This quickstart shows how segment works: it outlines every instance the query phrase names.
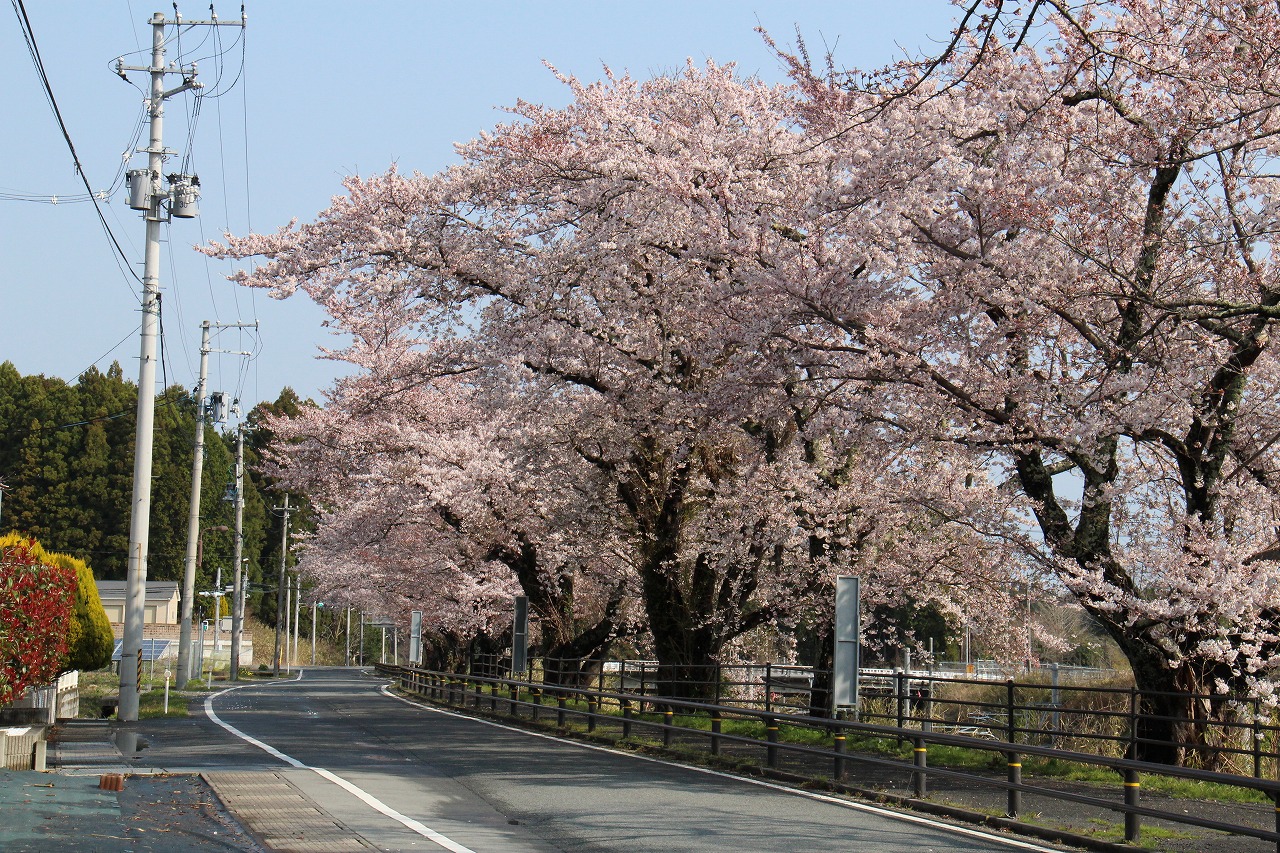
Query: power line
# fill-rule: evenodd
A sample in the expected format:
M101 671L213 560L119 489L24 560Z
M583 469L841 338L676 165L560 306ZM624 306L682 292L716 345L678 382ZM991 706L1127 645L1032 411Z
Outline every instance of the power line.
M100 223L123 265L122 269L127 271L140 285L142 280L133 269L130 260L106 221L96 194L90 185L56 100L43 63L25 7L22 0L12 0L13 6L21 27L24 39L43 89L72 157L76 173L80 178L96 211Z

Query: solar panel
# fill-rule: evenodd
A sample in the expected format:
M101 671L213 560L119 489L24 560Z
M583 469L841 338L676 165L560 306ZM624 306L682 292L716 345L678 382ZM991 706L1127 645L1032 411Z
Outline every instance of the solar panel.
M142 661L154 661L167 657L170 647L174 641L170 639L144 638L142 642L141 655ZM111 661L121 661L123 640L116 640Z

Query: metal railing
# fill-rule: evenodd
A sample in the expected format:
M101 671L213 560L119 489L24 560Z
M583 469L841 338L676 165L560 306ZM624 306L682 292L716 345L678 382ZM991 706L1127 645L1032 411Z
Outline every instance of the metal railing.
M498 667L474 666L482 673L456 673L380 665L379 672L395 677L402 688L438 702L548 722L564 728L570 718L580 721L588 732L612 727L623 740L645 730L669 748L674 741L704 741L711 755L719 755L728 743L761 750L766 767L777 770L783 754L801 756L823 776L844 783L853 762L910 772L913 798L927 798L930 778L949 778L967 785L995 786L1005 792L1008 818L1017 819L1025 793L1111 810L1122 816L1125 841L1137 842L1144 817L1261 839L1280 845L1280 809L1274 830L1234 824L1139 802L1140 779L1152 776L1201 781L1256 791L1280 804L1280 780L1133 760L1139 741L1137 692L1059 685L1058 690L1100 691L1103 696L1126 696L1126 708L1101 712L1103 719L1120 725L1125 734L1098 734L1081 742L1112 745L1111 754L1063 747L1064 718L1052 715L1069 713L1066 708L1018 703L1019 690L1042 691L1056 688L1043 685L1020 685L1010 680L993 688L1004 691L1003 702L984 698L944 699L931 695L936 681L917 674L893 673L888 679L894 687L879 697L882 709L865 707L858 721L806 716L764 695L763 705L751 706L734 696L730 703L659 695L660 676L644 661L618 661L616 666L534 668L535 672L552 672L554 681L507 677ZM1022 777L1022 759L1028 756L1116 770L1117 788L1098 796L1025 783ZM929 752L939 747L962 747L1002 757L1007 771L1001 778L970 771L929 766ZM912 760L849 753L846 746L851 738L880 738L911 745ZM787 741L778 734L781 726L823 733L824 746ZM753 721L762 737L724 731L728 720ZM1265 756L1274 766L1276 727L1251 721L1246 729L1266 732L1274 748ZM1259 749L1227 749L1227 753L1249 755L1257 768L1264 760ZM795 683L796 673L786 668L772 684ZM720 682L725 695L736 682L733 675ZM1050 724L1041 726L1026 714L1033 710ZM761 684L776 675L766 668ZM973 682L990 691L991 682Z
M866 668L860 670L859 720L893 726L962 734L989 740L1010 740L1115 758L1140 756L1157 747L1183 752L1192 766L1261 778L1280 778L1280 727L1256 699L1232 700L1228 697L1139 691L1132 686L1099 685L1098 670L1048 668L1033 680L995 679L989 674ZM550 686L588 687L643 696L691 698L718 706L802 716L811 715L815 684L823 684L830 673L790 664L753 664L682 666L677 673L653 660L595 660L531 658L526 671L513 677ZM465 662L463 670L473 675L512 677L507 658L477 655ZM1224 711L1217 720L1192 719L1155 710L1174 703L1202 706L1213 704ZM1150 734L1157 728L1171 729L1180 739L1157 739ZM819 694L820 716L825 716L826 700Z

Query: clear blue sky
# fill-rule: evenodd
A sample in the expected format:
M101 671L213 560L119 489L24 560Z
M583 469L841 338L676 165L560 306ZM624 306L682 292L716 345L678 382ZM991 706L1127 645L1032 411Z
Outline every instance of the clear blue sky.
M642 78L680 68L688 57L737 63L742 72L781 82L784 73L753 28L759 23L783 44L792 44L797 26L815 55L834 44L842 65L877 66L909 53L934 52L949 33L953 9L945 0L806 2L468 2L250 2L243 54L234 28L219 28L220 46L200 27L182 34L183 59L196 58L207 93L191 131L192 99L184 94L167 101L165 143L182 157L188 153L203 186L202 216L167 226L162 265L165 368L157 382L196 384L200 321L261 323L260 337L227 331L218 342L225 350L255 349L252 361L225 354L211 358L211 389L241 395L245 409L288 386L316 400L342 368L317 358L317 347L341 344L321 327L322 313L300 296L281 303L225 282L229 266L199 257L190 247L225 232L271 231L292 219L308 220L325 207L345 174L381 172L395 161L403 171L436 172L453 162L453 145L505 119L499 108L521 99L562 105L567 92L542 66L543 59L584 79L597 79L603 63ZM119 361L127 377L137 379L140 286L121 266L90 205L66 200L83 193L11 8L0 19L0 101L5 129L0 145L0 361L12 361L20 372L72 379L87 367ZM126 64L145 65L153 11L174 15L170 3L121 0L73 3L24 0L52 88L92 187L108 189L141 114L142 92L117 77L110 66L123 54ZM133 267L141 274L143 223L119 191L101 206ZM208 2L178 6L184 20L209 18ZM239 18L239 4L216 7L222 20ZM61 197L58 204L17 200L28 196ZM133 155L130 167L144 165L144 155Z

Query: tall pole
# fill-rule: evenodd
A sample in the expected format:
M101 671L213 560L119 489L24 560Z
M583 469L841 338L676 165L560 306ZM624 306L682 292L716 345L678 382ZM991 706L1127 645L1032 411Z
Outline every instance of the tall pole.
M215 662L218 653L221 647L220 630L222 618L221 607L221 601L224 594L221 581L222 567L218 565L216 572L214 588L212 595L214 602L214 658Z
M346 607L346 642L345 665L351 667L351 635L350 631L351 625L351 606Z
M207 320L202 323L199 378L195 396L196 408L196 420L187 534L180 621L179 646L176 668L179 685L184 685L190 680L193 606L201 505L202 471L204 456L206 386L210 345L210 324Z
M291 661L294 666L299 666L298 660L300 618L301 608L301 577L295 574L294 584L295 588L294 601L293 635L292 656Z
M242 559L244 498L243 493L244 455L244 426L241 422L237 427L236 461L235 470L235 511L233 552L234 572L232 607L232 643L230 657L230 681L237 681L240 663L240 648L243 626L243 595L244 569Z
M153 31L150 73L148 175L152 190L146 215L141 338L135 441L135 462L133 476L124 632L122 646L118 716L123 721L138 720L139 677L145 606L151 487L154 405L159 297L161 198L158 188L163 169L164 35L164 15L156 12L151 19Z
M316 644L317 628L318 602L312 601L311 628L311 665L316 666Z
M278 677L280 673L281 657L281 632L282 624L286 616L285 606L286 584L286 558L288 545L289 527L289 496L287 493L284 498L281 550L279 566L277 590L277 606L273 674Z

